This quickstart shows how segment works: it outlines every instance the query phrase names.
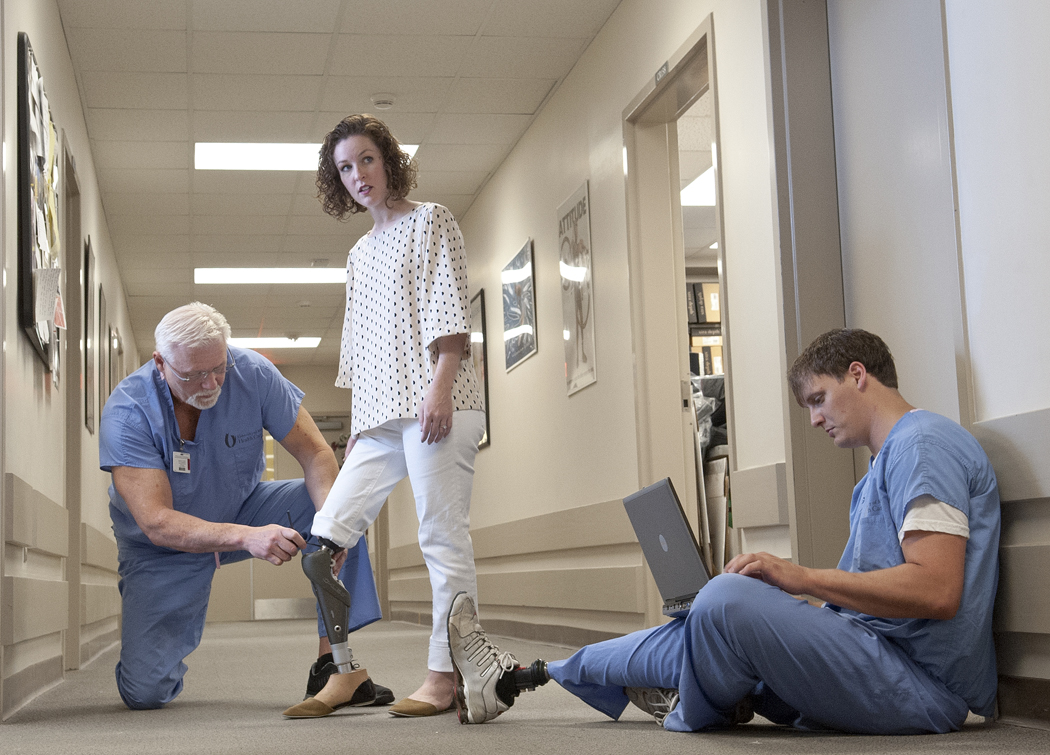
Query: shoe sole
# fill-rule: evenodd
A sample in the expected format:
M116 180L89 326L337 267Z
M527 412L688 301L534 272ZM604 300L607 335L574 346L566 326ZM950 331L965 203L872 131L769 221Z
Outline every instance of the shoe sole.
M453 669L454 677L454 702L456 707L457 715L460 724L469 724L469 712L466 701L465 690L462 677L454 656L451 649L451 640L449 644L450 650L450 658ZM457 593L453 600L446 617L446 631L450 634L449 626L451 621L451 615L453 607L455 603L455 597L463 593Z

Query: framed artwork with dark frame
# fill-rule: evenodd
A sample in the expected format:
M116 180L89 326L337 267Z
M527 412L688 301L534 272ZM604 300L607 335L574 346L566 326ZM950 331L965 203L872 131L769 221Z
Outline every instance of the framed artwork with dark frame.
M508 372L537 352L536 318L533 257L533 243L531 237L503 269L501 274L503 310L503 324L506 366Z
M98 317L97 321L98 327L96 334L98 349L98 380L99 396L98 411L100 420L104 405L110 393L108 382L109 374L107 341L108 337L108 323L106 298L101 284L98 289Z
M485 415L485 432L479 444L479 449L488 446L490 442L489 400L487 374L487 362L486 321L484 292L482 288L471 300L471 325L470 344L471 356L482 398L483 408Z
M85 346L84 389L85 425L90 434L94 434L95 427L96 377L96 337L97 339L95 280L95 262L90 236L84 244L84 258L85 286L83 295L84 307L84 342Z
M41 74L26 32L18 33L17 97L18 143L18 265L17 280L19 325L48 371L59 365L54 320L60 285L58 204L59 190L59 144Z

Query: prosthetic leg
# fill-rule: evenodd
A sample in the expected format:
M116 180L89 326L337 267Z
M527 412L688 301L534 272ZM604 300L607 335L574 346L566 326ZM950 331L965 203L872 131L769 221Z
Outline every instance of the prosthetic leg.
M332 573L332 557L342 549L334 543L324 538L318 538L321 544L319 549L311 553L304 553L302 557L302 569L311 582L312 589L320 607L328 638L332 651L333 660L339 673L350 673L358 668L359 664L354 661L352 651L348 645L348 626L351 598L345 587Z
M345 587L332 573L332 559L341 549L334 543L324 538L318 538L321 544L320 550L302 555L303 571L311 581L312 589L318 602L331 648L333 663L336 669L322 689L313 696L282 712L286 718L313 718L326 716L343 707L373 704L376 699L376 689L368 674L354 659L348 644L348 627L351 598Z

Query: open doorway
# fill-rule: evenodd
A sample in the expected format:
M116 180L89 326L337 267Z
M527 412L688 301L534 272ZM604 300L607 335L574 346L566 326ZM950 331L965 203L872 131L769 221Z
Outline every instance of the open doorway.
M722 207L718 159L718 121L711 17L665 63L623 113L632 320L639 475L642 486L670 476L681 497L687 515L714 571L719 572L726 556L726 474L733 454L731 389L724 377L731 370L724 242L722 238ZM691 365L698 374L721 374L725 436L721 440L721 479L705 486L705 458L698 434ZM721 499L712 510L705 494L709 488Z

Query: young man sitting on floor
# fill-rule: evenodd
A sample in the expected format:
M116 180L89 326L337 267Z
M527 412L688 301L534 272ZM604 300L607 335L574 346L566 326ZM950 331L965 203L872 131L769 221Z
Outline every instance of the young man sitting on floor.
M938 733L959 730L970 711L986 717L994 713L996 670L992 633L992 613L998 577L999 501L996 480L987 456L974 438L953 420L910 406L899 393L893 358L881 338L865 331L844 329L823 334L798 357L787 375L797 402L809 409L812 426L824 429L838 448L868 447L872 455L867 474L855 487L850 508L850 536L837 569L806 568L766 553L739 554L697 596L686 618L584 648L566 660L520 668L512 655L503 653L486 638L469 596L458 595L448 617L450 647L458 679L457 705L462 723L484 723L508 709L520 692L553 680L604 714L617 719L630 700L652 714L666 730L695 731L745 722L755 712L780 725L870 734ZM804 594L827 601L820 607L792 596Z

